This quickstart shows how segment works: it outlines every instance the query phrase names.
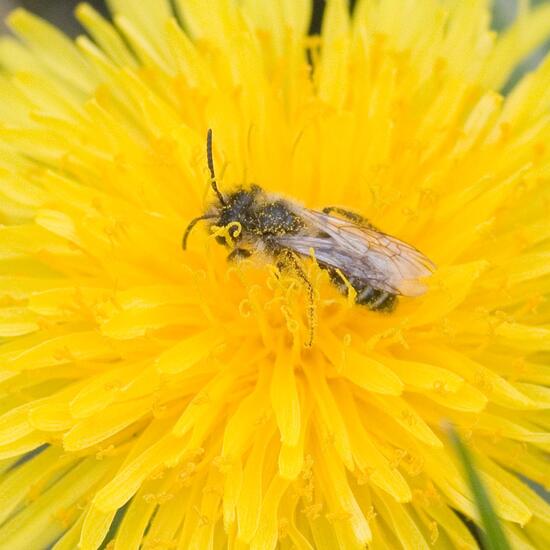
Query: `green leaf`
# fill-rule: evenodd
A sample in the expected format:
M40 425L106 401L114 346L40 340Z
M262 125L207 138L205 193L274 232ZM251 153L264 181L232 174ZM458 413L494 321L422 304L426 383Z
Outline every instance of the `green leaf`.
M475 468L472 457L467 447L458 434L454 427L450 426L449 429L450 438L454 446L458 456L462 464L471 489L480 515L483 530L482 535L484 546L487 550L512 550L507 540L491 503L489 497Z

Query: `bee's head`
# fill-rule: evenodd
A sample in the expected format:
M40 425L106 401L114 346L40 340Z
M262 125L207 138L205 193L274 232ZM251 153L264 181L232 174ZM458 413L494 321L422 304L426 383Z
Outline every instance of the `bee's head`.
M182 246L185 251L189 234L198 221L209 220L211 225L228 228L226 234L216 236L216 241L221 245L231 244L227 241L239 242L249 230L255 228L254 204L262 190L258 185L252 185L247 189L241 189L224 196L218 188L215 173L212 148L212 132L210 128L207 133L207 157L211 187L216 196L217 201L207 213L192 220L188 225L183 237Z
M218 208L219 216L216 221L216 225L227 228L227 235L236 243L244 237L249 230L254 228L255 224L255 204L257 200L258 194L261 190L258 186L253 185L250 189L240 189L226 196L226 204ZM226 239L223 235L215 238L219 244L226 244Z

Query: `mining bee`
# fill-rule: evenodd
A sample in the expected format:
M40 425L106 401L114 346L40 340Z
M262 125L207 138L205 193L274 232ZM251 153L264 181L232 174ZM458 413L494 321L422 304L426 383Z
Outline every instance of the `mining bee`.
M321 211L310 210L293 201L264 191L260 186L253 184L248 189L240 188L224 196L219 190L215 174L212 149L212 130L207 131L207 159L212 189L218 200L204 214L190 221L184 233L182 245L185 251L190 232L200 220L209 220L212 226L228 227L229 238L222 236L215 237L220 244L233 247L227 260L243 259L259 252L273 260L280 270L293 270L303 282L309 294L310 338L308 342L311 346L314 291L299 259L313 256L320 267L327 271L334 286L342 293L348 293L351 286L355 292L355 302L374 311L391 312L395 307L398 295L419 296L427 290L419 279L431 274L435 267L432 261L412 246L379 230L360 214L335 206L326 207Z

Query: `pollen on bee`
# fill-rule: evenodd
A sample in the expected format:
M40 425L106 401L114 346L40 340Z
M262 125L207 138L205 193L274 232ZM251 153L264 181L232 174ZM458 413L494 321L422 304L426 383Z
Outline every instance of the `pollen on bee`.
M242 231L242 226L240 222L236 221L233 221L224 226L219 226L215 225L211 226L212 236L215 238L219 237L224 238L229 247L233 248L235 239L238 238Z

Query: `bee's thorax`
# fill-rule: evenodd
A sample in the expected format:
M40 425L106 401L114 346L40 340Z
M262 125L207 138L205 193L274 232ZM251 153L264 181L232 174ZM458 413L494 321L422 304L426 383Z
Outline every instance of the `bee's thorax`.
M219 209L219 217L216 221L216 225L225 226L235 222L240 223L241 231L239 235L235 236L235 240L247 239L263 240L278 236L298 233L304 227L304 222L292 210L286 201L271 197L257 186L252 186L250 190L239 190L226 197L226 204ZM226 242L222 238L219 242Z

